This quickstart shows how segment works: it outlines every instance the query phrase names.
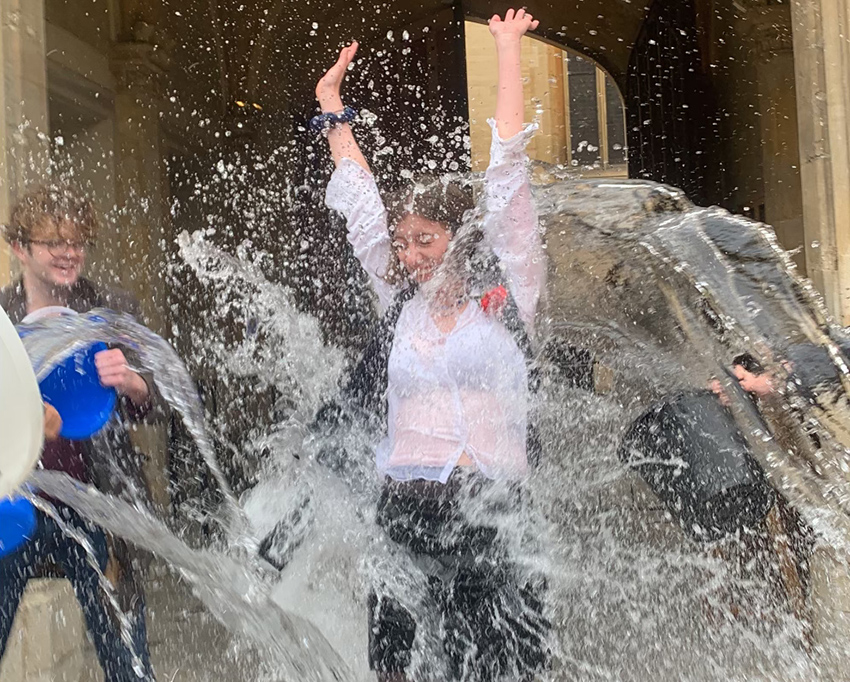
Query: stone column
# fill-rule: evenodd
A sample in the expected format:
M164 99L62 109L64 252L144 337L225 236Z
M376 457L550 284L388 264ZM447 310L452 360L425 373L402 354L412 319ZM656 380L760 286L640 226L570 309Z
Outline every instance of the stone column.
M795 65L806 256L809 274L839 322L845 325L850 321L850 90L846 87L850 72L850 0L794 0L791 5ZM811 558L811 588L814 653L824 680L845 680L850 666L850 572L847 565L848 557L821 546Z
M155 28L140 21L133 28L131 39L114 44L111 62L116 77L115 112L115 163L116 227L109 243L101 245L102 252L115 261L104 266L113 269L117 279L140 300L148 326L159 334L165 334L168 300L165 273L166 266L164 240L168 237L167 184L160 118L164 96L162 80L168 64L167 54L159 47ZM167 506L167 429L147 427L138 429L132 439L149 457L148 476L156 504Z
M115 115L115 168L116 202L118 209L115 243L104 245L104 252L114 254L116 272L125 287L139 297L150 326L157 332L162 333L165 319L166 292L163 277L164 267L162 241L166 235L165 166L162 151L160 116L163 98L162 79L167 61L153 42L154 28L140 22L134 33L135 40L116 43L113 48L112 67L116 76Z
M824 296L831 311L843 325L850 323L850 89L846 86L850 71L850 0L793 0L791 4L796 86L806 255L809 276Z
M827 546L821 546L816 548L810 560L811 602L812 624L813 656L818 666L821 678L825 682L844 682L850 670L850 648L847 643L850 639L850 570L847 563L848 557Z
M525 36L522 43L523 57L522 63L523 75L526 80L525 93L525 121L537 121L541 128L529 144L529 157L552 164L563 164L567 162L570 145L569 132L566 123L566 114L569 104L569 95L565 62L566 53L558 48L531 37ZM488 30L487 38L493 43Z
M751 34L756 52L765 211L765 222L773 226L781 245L788 250L796 249L804 244L802 204L793 46L790 11L786 5L762 5L756 9L757 15ZM806 274L805 253L801 252L795 259L802 274Z
M43 0L0 0L0 110L0 222L6 221L15 200L29 184L42 179L47 168L49 124L48 120L45 45L45 26ZM0 241L0 286L8 282L11 272L11 255L4 242Z

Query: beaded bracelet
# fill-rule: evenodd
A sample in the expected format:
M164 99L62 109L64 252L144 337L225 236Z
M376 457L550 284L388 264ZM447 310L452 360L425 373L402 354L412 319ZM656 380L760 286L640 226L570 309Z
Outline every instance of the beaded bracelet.
M310 127L313 132L327 134L328 130L344 123L351 123L357 116L357 111L347 105L341 113L328 112L313 117L310 122Z

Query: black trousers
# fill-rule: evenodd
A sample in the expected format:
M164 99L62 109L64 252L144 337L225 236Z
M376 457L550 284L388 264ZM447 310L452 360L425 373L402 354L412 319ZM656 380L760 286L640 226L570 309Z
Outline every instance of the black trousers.
M466 524L460 509L458 497L463 486L450 479L447 485L427 481L387 482L379 502L378 521L392 540L412 553L426 576L427 590L418 616L385 590L373 592L369 598L369 659L371 668L379 672L402 673L410 668L417 630L427 622L436 624L452 679L468 682L487 682L504 677L516 680L529 679L549 662L548 638L551 627L544 614L543 595L546 589L543 580L523 579L498 546L495 528Z

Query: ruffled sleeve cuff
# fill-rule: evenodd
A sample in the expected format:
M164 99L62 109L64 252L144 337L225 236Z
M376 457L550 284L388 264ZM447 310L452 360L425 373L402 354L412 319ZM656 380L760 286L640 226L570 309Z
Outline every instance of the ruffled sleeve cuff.
M352 214L356 207L366 201L374 201L381 202L379 191L373 175L356 162L348 158L343 158L333 173L327 187L325 201L328 208L338 211L348 218Z
M508 139L502 139L499 134L496 120L490 117L487 121L492 131L492 140L490 154L490 165L494 167L506 164L511 164L524 158L527 145L532 137L538 129L538 125L534 123L526 124L522 130Z

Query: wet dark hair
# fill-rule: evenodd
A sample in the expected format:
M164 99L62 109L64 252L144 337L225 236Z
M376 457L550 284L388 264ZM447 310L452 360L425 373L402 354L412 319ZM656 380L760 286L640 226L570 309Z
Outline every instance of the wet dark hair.
M756 375L764 374L765 370L764 366L749 353L743 353L736 356L732 361L732 366L741 366L746 371Z
M456 179L445 179L429 174L421 174L405 187L390 193L385 198L389 224L391 231L406 216L412 214L444 225L453 236L462 225L465 213L475 207L471 190Z
M56 226L65 221L72 223L83 241L90 245L94 243L99 227L99 220L92 203L71 187L63 184L53 184L31 187L17 202L12 209L9 222L2 230L4 239L11 244L28 244L32 237L32 232L45 220L52 220Z

